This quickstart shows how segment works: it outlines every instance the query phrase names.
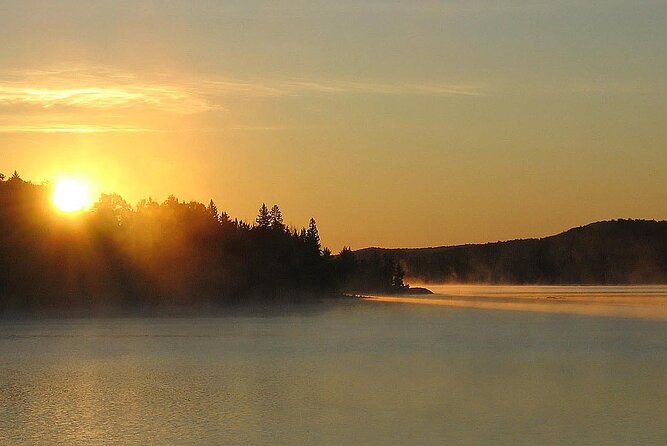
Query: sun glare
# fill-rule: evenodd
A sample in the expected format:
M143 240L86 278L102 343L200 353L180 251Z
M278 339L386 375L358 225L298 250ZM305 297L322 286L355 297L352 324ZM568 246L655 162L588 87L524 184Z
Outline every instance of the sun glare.
M82 180L74 178L61 178L56 182L53 195L53 202L56 208L65 213L70 213L85 210L92 206L93 200L90 185L86 182Z

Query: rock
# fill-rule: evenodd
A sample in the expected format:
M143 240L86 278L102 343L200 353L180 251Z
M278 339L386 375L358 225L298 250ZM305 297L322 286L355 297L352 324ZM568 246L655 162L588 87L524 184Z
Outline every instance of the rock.
M420 287L409 287L411 288L406 288L402 293L402 294L421 295L427 295L434 294L432 291L426 288Z

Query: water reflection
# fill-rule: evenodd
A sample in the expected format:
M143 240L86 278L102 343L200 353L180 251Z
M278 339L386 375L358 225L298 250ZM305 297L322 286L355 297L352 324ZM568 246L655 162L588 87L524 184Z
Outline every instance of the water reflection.
M409 305L349 300L312 311L239 315L210 318L135 318L0 322L0 444L372 444L382 445L427 444L666 444L667 394L667 326L664 321L534 312L494 311L444 306Z

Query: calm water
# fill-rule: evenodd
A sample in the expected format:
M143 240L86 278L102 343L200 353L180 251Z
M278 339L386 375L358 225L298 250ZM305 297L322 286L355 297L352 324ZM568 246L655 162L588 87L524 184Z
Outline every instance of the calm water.
M344 302L276 313L264 311L209 318L133 318L21 321L0 321L0 444L318 444L390 445L423 444L586 444L667 444L667 321L630 311L622 317L614 315L515 308L510 309L368 301ZM474 290L438 290L444 294L424 299L503 303L525 298L546 305L593 305L588 301L612 299L607 305L633 306L593 290L580 289L562 302L545 302L557 289L536 297L521 288L498 296L498 287ZM667 290L653 294L635 290L640 300L665 299Z

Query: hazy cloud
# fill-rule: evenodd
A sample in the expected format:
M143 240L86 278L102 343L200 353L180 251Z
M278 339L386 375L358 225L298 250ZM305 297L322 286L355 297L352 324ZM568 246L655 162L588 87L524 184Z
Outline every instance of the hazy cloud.
M222 105L238 97L274 99L307 96L357 95L403 95L445 97L479 97L488 95L489 85L481 82L410 82L398 83L295 78L291 79L261 78L244 79L220 76L179 77L175 75L148 73L134 73L101 66L85 67L71 66L46 70L0 71L0 110L15 120L7 126L0 123L0 133L18 132L67 133L140 132L160 131L137 123L144 109L175 115L190 115L215 110L226 110ZM582 80L558 85L505 85L505 91L533 91L537 93L614 94L636 93L644 91L639 84L631 82L603 82ZM84 121L97 112L97 117L107 117L113 111L116 118L113 125L99 125ZM275 126L240 126L217 128L228 130L276 130ZM503 88L496 84L495 91L502 94ZM129 123L118 123L119 117ZM48 114L48 123L43 119ZM90 114L82 114L82 109Z
M196 113L219 107L211 98L230 95L262 97L294 96L308 94L369 94L396 95L479 96L484 94L483 84L475 83L393 83L326 80L258 78L252 79L242 79L230 77L205 77L183 80L156 75L149 81L130 73L112 69L95 67L90 68L17 71L0 72L0 104L32 104L47 108L57 106L87 107L105 109L109 108L148 105L167 111L179 113Z
M84 69L65 68L56 70L32 70L21 72L12 71L0 73L0 106L23 105L31 105L44 108L67 107L102 109L143 106L147 106L170 112L188 114L209 110L215 107L182 86L143 82L131 74L109 69L100 68Z
M464 96L485 96L485 90L483 85L479 83L390 83L323 80L314 80L294 79L290 80L270 79L257 79L246 81L227 79L213 79L205 80L200 84L203 92L216 95L241 95L263 97L300 96L310 94L339 95L352 94L401 95Z
M54 125L0 125L0 133L22 133L26 132L39 133L101 133L124 132L153 132L158 130L145 128L126 126L102 125L58 124Z
M107 67L83 67L75 66L44 70L0 71L0 111L25 121L0 126L0 132L48 132L81 133L153 131L135 123L143 109L175 115L190 115L215 110L224 110L225 98L248 97L271 99L312 95L412 95L443 96L482 96L486 94L484 85L476 83L395 83L328 80L255 78L249 79L216 76L184 77L163 74L126 72ZM84 122L94 114L104 117L112 113L131 122L135 125L94 125ZM49 118L49 124L32 124L45 116ZM258 126L261 131L274 128ZM247 131L256 127L238 127Z

